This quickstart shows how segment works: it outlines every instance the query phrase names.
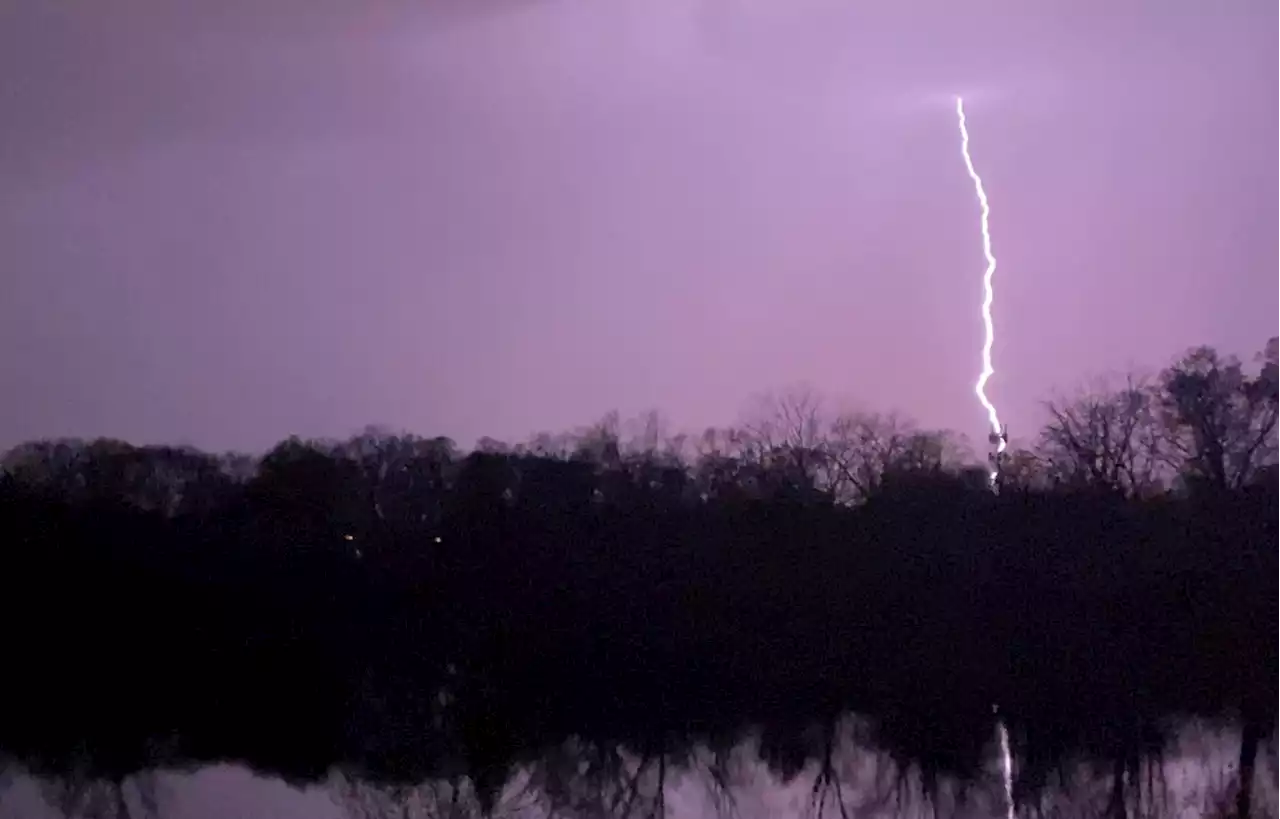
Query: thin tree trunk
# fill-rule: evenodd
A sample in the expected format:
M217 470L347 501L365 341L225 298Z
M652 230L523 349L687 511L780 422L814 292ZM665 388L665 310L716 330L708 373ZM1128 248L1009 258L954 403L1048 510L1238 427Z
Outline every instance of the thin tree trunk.
M1125 782L1126 754L1122 751L1117 753L1113 763L1113 779L1111 796L1106 813L1108 819L1127 819L1128 815L1127 806L1125 800Z
M1262 737L1261 722L1250 714L1244 718L1238 764L1238 774L1239 780L1236 798L1235 819L1250 819L1253 788L1255 775L1257 751Z

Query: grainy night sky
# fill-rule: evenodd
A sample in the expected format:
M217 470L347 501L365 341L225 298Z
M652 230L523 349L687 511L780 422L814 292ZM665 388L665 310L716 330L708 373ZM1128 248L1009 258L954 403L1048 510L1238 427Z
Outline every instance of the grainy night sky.
M1161 366L1187 346L1207 342L1248 357L1277 329L1277 6L1270 0L991 2L804 0L479 0L403 3L260 0L216 3L16 0L0 6L0 448L33 437L79 435L257 450L288 434L343 436L374 422L471 442L480 434L509 439L657 407L683 428L733 422L754 392L801 383L870 408L899 410L982 440L985 419L970 390L978 368L981 259L975 199L960 158L952 94L966 94L974 156L992 199L997 272L997 374L989 386L1017 438L1039 424L1039 401L1105 370Z

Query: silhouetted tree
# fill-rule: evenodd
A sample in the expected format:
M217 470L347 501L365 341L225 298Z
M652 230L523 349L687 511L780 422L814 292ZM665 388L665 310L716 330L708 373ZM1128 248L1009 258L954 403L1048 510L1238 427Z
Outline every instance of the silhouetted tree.
M1042 456L1034 450L1013 445L1002 454L1001 466L999 476L1001 493L1044 493L1055 489L1059 484L1055 481L1053 472ZM983 472L985 482L986 468Z
M936 476L962 465L961 446L946 432L920 430L911 422L896 414L883 415L852 413L839 415L832 424L825 448L831 468L831 481L837 497L846 501L866 500L880 491L886 479Z
M830 498L825 481L827 457L824 447L821 401L810 389L795 389L779 394L768 394L758 397L750 416L742 426L729 433L735 445L741 477L747 478L760 497L815 502Z
M1220 356L1212 347L1195 348L1163 374L1164 404L1172 447L1181 455L1184 473L1189 479L1215 490L1241 487L1253 480L1266 465L1275 462L1277 446L1276 429L1280 380L1277 376L1277 339L1272 337L1260 356L1261 370L1255 377L1246 374L1237 358Z
M1128 496L1148 496L1164 488L1170 464L1166 435L1159 413L1160 395L1151 385L1131 375L1118 389L1102 383L1094 391L1071 398L1051 401L1045 404L1051 418L1040 434L1038 454L1052 481L1076 488L1109 491Z

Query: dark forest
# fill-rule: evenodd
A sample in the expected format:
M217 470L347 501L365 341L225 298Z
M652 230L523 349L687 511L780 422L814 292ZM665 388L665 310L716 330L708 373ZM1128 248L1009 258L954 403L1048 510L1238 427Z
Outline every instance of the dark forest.
M845 714L862 716L866 741L925 782L978 779L998 706L1019 754L1014 796L1028 806L1062 763L1083 756L1095 760L1112 784L1106 810L1123 817L1144 788L1138 761L1163 752L1171 720L1196 716L1237 721L1241 730L1240 781L1249 782L1277 722L1277 345L1271 338L1254 367L1201 347L1149 379L1135 377L1047 402L1045 428L997 457L996 487L959 438L889 415L831 414L809 393L774 397L749 424L690 436L670 435L657 415L622 424L615 416L571 435L543 435L517 446L485 439L465 453L448 440L371 429L345 442L286 440L259 458L105 440L32 441L7 453L0 485L0 528L5 548L0 599L14 665L1 679L0 753L44 777L116 782L154 767L232 760L295 782L321 781L334 766L381 784L467 778L484 801L500 789L517 765L547 758L572 739L579 758L617 773L622 746L660 775L696 746L718 753L753 735L770 769L787 776L812 763L830 779L837 727ZM1250 815L1250 787L1232 794L1231 814Z

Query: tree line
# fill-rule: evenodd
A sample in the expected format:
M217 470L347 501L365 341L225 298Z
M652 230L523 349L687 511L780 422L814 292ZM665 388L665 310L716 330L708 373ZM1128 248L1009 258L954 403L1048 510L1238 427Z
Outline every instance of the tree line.
M1258 746L1277 722L1277 340L1269 339L1254 368L1202 346L1151 378L1131 377L1051 401L1038 438L999 455L996 492L961 438L890 414L832 413L803 391L768 398L742 426L673 436L656 413L624 425L615 414L574 435L540 435L520 446L484 439L465 454L451 441L371 429L346 441L287 440L259 458L105 440L30 442L5 455L0 490L5 615L17 664L4 678L0 750L42 774L120 781L138 771L184 761L236 760L295 781L316 781L335 765L383 782L465 777L480 794L495 794L517 764L544 758L567 741L616 761L619 745L660 769L693 746L727 749L750 731L773 769L792 774L814 759L828 772L835 727L847 712L867 717L871 742L925 777L977 778L996 703L1019 746L1019 798L1032 799L1062 761L1083 753L1112 767L1112 811L1126 811L1142 758L1161 752L1171 716L1235 716L1242 722L1241 781L1251 782ZM1249 814L1249 787L1240 787L1235 810Z

